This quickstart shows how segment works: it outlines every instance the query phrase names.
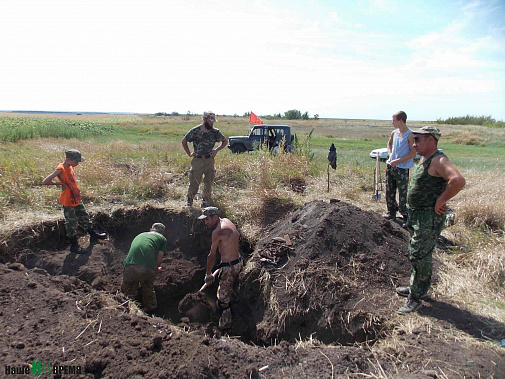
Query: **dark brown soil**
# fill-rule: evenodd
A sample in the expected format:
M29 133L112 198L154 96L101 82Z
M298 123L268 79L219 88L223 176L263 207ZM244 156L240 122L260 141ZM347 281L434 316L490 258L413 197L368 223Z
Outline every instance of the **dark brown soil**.
M399 225L384 220L378 215L341 202L310 202L264 230L254 248L242 237L240 250L246 261L232 305L234 324L228 336L223 336L216 326L215 297L216 284L200 293L206 258L210 245L210 232L196 219L197 211L180 213L170 210L149 208L94 215L96 225L109 233L108 239L93 245L91 254L77 255L68 252L61 222L33 225L3 238L0 252L0 320L2 328L0 347L3 365L13 367L29 366L33 360L82 367L81 377L110 378L135 377L161 378L226 377L343 377L361 374L381 376L382 370L389 376L418 378L441 377L505 377L505 353L491 348L467 349L457 341L447 340L414 327L411 333L396 333L394 329L395 311L402 302L393 293L397 282L406 283L409 267L406 252L408 235ZM119 291L122 275L122 262L134 237L154 222L164 222L168 229L169 250L156 283L159 308L153 317L129 312L128 300ZM457 329L477 340L499 339L505 328L493 320L480 318L445 299L429 300L419 313L443 328ZM400 352L394 348L375 351L371 348L376 341L388 338L391 334L411 348ZM81 244L89 241L82 236Z

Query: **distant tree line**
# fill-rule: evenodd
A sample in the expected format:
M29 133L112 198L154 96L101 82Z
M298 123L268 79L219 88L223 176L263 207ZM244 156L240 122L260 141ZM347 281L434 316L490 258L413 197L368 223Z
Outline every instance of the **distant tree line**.
M180 116L180 114L179 113L174 111L174 112L169 113L163 112L158 112L153 115L155 116ZM188 115L190 115L190 113L188 110Z
M158 112L153 115L157 117L170 116L182 116L183 120L189 120L189 117L193 115L191 111L189 111L185 114L181 114L175 111L170 113L164 112Z
M505 122L501 121L497 121L490 116L475 116L467 115L460 117L451 117L444 120L440 119L440 118L436 120L437 125L438 124L465 125L481 125L491 127L505 127Z
M310 118L307 110L303 115L299 110L294 109L292 110L285 111L283 116L281 113L270 115L258 115L263 119L281 119L294 120L298 119L307 120ZM250 112L245 112L243 117L247 118L250 116ZM319 115L315 113L314 118L315 120L319 119Z
M283 116L280 112L278 114L268 115L259 115L262 119L266 120L273 119L280 119L295 120L300 119L305 120L309 120L309 115L308 111L301 113L301 111L294 109L286 111ZM184 119L189 119L189 116L196 115L189 111L185 114L181 114L175 111L170 113L166 112L158 112L153 115L157 117L178 116L184 116ZM245 112L243 115L244 118L250 118L250 112ZM319 118L319 114L314 114L313 119L318 120ZM240 117L236 112L232 117Z

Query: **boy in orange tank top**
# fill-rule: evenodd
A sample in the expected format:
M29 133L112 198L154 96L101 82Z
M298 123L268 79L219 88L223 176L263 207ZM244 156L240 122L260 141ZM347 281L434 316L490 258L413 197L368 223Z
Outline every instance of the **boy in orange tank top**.
M45 178L42 183L44 185L58 185L62 187L59 199L59 203L63 206L66 233L70 241L70 252L80 254L88 253L88 249L79 246L77 239L77 228L80 223L85 232L89 232L91 240L96 240L105 238L107 234L94 231L89 215L81 201L80 190L74 175L74 168L81 162L85 162L84 158L78 150L71 149L65 152L66 158L64 162L59 164L54 172ZM52 181L55 177L59 181Z

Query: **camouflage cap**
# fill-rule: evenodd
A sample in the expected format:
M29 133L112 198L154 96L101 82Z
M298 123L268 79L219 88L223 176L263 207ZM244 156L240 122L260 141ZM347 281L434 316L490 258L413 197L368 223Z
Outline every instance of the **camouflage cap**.
M216 116L214 112L210 111L205 111L203 114L203 118L207 119L212 122L217 122Z
M66 159L67 158L75 162L84 162L85 160L85 159L78 150L74 149L70 149L65 152Z
M202 215L199 216L198 219L204 219L210 216L217 215L219 214L219 211L217 207L207 207L203 209Z
M439 129L433 126L425 126L415 131L412 132L415 134L429 134L433 135L434 138L438 140L441 136L441 133Z
M165 230L165 225L161 223L154 223L151 228L151 230L158 232L158 233L163 234Z

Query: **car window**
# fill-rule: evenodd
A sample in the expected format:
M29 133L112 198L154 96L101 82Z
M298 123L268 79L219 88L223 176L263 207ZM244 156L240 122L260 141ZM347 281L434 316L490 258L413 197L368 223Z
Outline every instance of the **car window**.
M260 128L257 128L253 129L253 130L251 134L255 136L261 136L262 134L262 129Z
M286 129L275 129L276 133L276 134L280 135L279 134L282 136L286 134Z

